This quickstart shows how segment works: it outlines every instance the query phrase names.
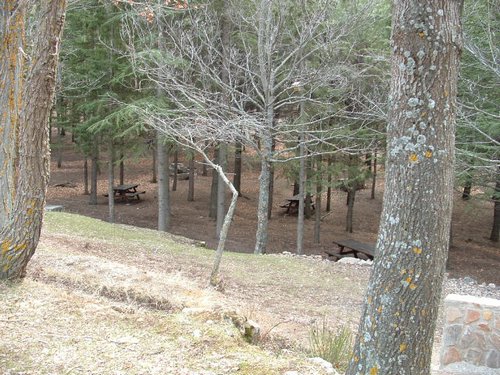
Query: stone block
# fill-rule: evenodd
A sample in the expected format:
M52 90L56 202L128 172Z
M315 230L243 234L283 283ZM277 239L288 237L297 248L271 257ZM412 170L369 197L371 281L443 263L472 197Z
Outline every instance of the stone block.
M444 331L443 340L443 344L446 346L452 346L457 344L462 336L463 326L459 324L455 324L453 325L447 326Z
M469 309L466 313L465 323L468 324L470 324L480 319L481 315L480 311L473 309Z
M456 347L449 347L444 353L442 360L442 364L445 365L449 365L449 364L458 362L462 361L462 357L460 353L457 349Z
M490 310L486 310L484 311L483 312L483 319L487 321L490 321L491 320L493 316L493 312Z
M487 355L485 365L488 367L497 369L500 368L500 352L496 350L491 350Z
M451 307L447 309L446 314L446 321L449 323L455 323L463 318L463 314L464 315L461 309L456 307Z
M486 346L486 341L484 333L478 330L472 329L468 327L460 339L459 343L461 348L472 348L485 350Z
M468 363L478 366L482 365L484 361L484 353L482 350L473 348L475 349L468 349L464 357L464 360Z
M64 211L62 210L64 209L62 205L46 205L45 207L45 211L60 212Z

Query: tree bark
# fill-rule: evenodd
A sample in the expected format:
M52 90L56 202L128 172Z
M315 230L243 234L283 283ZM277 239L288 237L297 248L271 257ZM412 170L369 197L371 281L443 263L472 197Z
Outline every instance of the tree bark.
M170 205L169 182L169 149L164 143L160 132L158 130L157 137L157 165L158 169L157 173L158 177L158 231L167 231L170 224Z
M223 179L226 168L226 159L227 145L222 143L219 145L218 160L217 164L218 164L220 168L217 174L218 178L217 187L217 206L216 229L216 234L217 238L220 238L220 232L222 228L224 222L226 207L225 208L226 200L226 185Z
M98 172L99 152L98 137L94 135L93 140L92 148L91 163L91 189L89 199L89 205L97 205L97 180Z
M321 214L322 182L321 167L322 161L320 156L317 161L316 189L315 206L315 214L314 237L314 243L319 244L320 242L321 218Z
M113 141L111 138L108 145L108 210L109 214L108 215L108 220L111 224L115 222L115 207L114 192L113 188L114 184L114 164L115 154Z
M151 183L157 183L157 163L156 159L157 151L157 138L155 138L153 142L152 153L152 176Z
M194 183L195 177L195 157L194 152L189 160L189 175L188 192L187 201L194 201L194 197L195 181Z
M496 175L496 179L495 192L493 196L494 204L494 210L492 230L490 236L490 240L494 242L499 242L500 228L500 167L499 165Z
M1 145L13 151L6 153L2 165L11 163L17 167L17 174L8 176L8 183L0 185L2 199L9 209L7 212L1 211L5 218L0 228L0 279L16 279L24 277L27 265L34 253L38 244L42 222L46 190L49 178L50 155L48 123L54 97L59 46L63 26L66 7L66 0L40 1L39 23L36 32L36 38L32 41L34 46L33 57L26 72L22 71L23 57L18 53L23 53L25 23L25 3L9 0L4 2L2 14L2 44L0 48L0 74L3 84L0 104L2 116L3 133L7 132L8 136L1 135L8 142ZM5 186L14 187L13 191L4 191ZM4 102L6 92L10 99ZM22 85L23 78L26 84Z
M332 181L332 174L331 170L332 160L331 156L328 157L328 161L327 176L328 174L327 181L327 187L326 206L326 212L330 212L331 210L331 197L332 189L331 185Z
M119 181L120 185L124 185L124 155L123 151L120 151L120 156L119 173Z
M464 186L462 197L463 200L469 200L471 196L472 184L472 177L468 174L467 174Z
M355 198L356 191L356 187L352 188L353 187L348 187L347 198L347 205L346 226L346 231L349 233L353 233L353 217Z
M12 212L16 195L17 183L15 176L15 170L17 163L17 155L16 144L18 139L19 125L19 114L22 108L22 102L16 99L22 96L23 82L22 76L25 69L25 60L21 52L24 48L25 8L18 8L17 1L5 1L0 14L2 27L0 37L2 37L0 48L0 75L2 86L0 93L0 113L1 125L0 138L2 147L0 147L0 189L1 193L0 204L0 227L6 224ZM9 21L11 26L6 27Z
M375 199L376 186L377 170L377 162L378 164L377 155L377 150L374 150L373 155L372 175L371 197L371 199Z
M429 374L434 334L447 256L452 206L455 120L458 67L462 41L460 16L462 1L438 0L401 0L393 2L392 54L392 75L387 135L388 147L384 199L374 265L366 296L353 356L347 374L394 374L405 375Z
M241 185L242 163L242 145L239 141L235 145L235 150L234 169L234 173L233 184L238 193L239 198L240 197L242 196L241 189Z
M174 153L173 168L173 176L172 191L176 191L177 190L178 174L178 149L176 149Z
M212 170L212 176L211 187L210 198L209 213L209 217L215 219L217 218L217 198L218 175L215 170ZM214 150L214 163L218 163L218 146L216 146Z
M88 195L90 194L89 190L88 171L88 159L89 158L85 157L83 170L84 190L84 195Z

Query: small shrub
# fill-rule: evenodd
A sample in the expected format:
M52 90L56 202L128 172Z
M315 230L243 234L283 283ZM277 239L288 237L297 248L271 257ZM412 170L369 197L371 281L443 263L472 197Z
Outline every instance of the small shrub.
M321 323L317 323L311 328L309 337L310 349L310 356L319 357L331 363L337 369L343 371L346 369L352 352L352 340L353 336L351 331L347 327L343 326L336 330L329 329L325 320Z

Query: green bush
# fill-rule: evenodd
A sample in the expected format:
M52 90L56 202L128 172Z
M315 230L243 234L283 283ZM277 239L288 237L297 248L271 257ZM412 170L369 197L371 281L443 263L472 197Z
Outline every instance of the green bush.
M352 351L352 343L353 335L349 328L342 326L337 330L330 329L327 325L326 320L322 320L324 322L315 324L311 329L309 337L310 349L310 356L319 357L331 363L337 369L342 371L346 370Z

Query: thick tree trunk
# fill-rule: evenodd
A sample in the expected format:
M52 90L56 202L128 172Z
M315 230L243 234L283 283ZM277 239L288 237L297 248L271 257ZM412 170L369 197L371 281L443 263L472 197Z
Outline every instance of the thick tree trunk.
M17 1L5 1L0 10L1 23L0 68L1 87L0 94L0 119L1 123L0 132L0 184L0 228L6 224L12 213L17 189L17 181L15 177L15 170L17 162L17 152L16 145L18 138L20 116L22 101L17 99L21 97L23 88L23 75L25 68L25 60L22 53L24 46L25 8L18 8ZM6 27L9 21L11 26Z
M169 151L168 146L165 145L162 138L161 132L158 131L156 148L157 150L157 165L158 169L157 173L158 177L158 231L167 231L170 224L170 205L169 182Z
M98 137L94 135L93 140L92 148L91 163L91 187L89 199L89 205L97 205L97 180L98 172L99 152Z
M113 140L110 140L108 146L108 220L111 224L115 222L115 209L114 192L113 188L114 184L114 162L115 156Z
M57 168L61 168L62 166L63 158L63 154L64 134L64 128L60 127L59 129L58 127L58 135L57 154Z
M48 123L54 96L59 46L64 20L66 5L64 0L40 1L39 22L34 43L33 58L26 72L21 71L23 57L12 50L22 48L25 27L24 23L25 11L23 3L9 0L4 2L2 13L2 26L7 26L6 21L9 16L8 28L0 30L3 38L0 48L0 75L6 87L2 87L0 106L2 110L2 131L8 133L7 143L2 143L3 148L14 148L14 154L7 153L4 157L18 156L16 160L4 159L2 165L12 163L17 166L17 174L9 176L9 183L0 185L2 199L10 209L0 227L0 279L15 279L23 277L28 263L35 251L38 244L42 222L46 191L49 175L50 157ZM7 102L3 102L5 91L13 95ZM25 77L26 82L21 93L21 81ZM15 188L12 192L3 190L6 186ZM13 80L10 84L7 77ZM6 200L5 195L11 195ZM22 49L17 53L23 53Z
M448 249L452 202L456 95L461 37L460 16L462 0L400 0L393 2L392 63L392 75L387 135L388 145L384 199L374 265L368 288L353 357L346 374L388 374L411 375L429 374L434 334Z
M494 242L499 242L500 228L500 167L499 165L496 175L496 179L495 192L493 196L494 204L494 210L492 230L490 236L490 240Z
M241 185L242 163L242 145L239 141L235 145L234 171L234 173L233 184L238 193L238 197L242 196L241 189Z

